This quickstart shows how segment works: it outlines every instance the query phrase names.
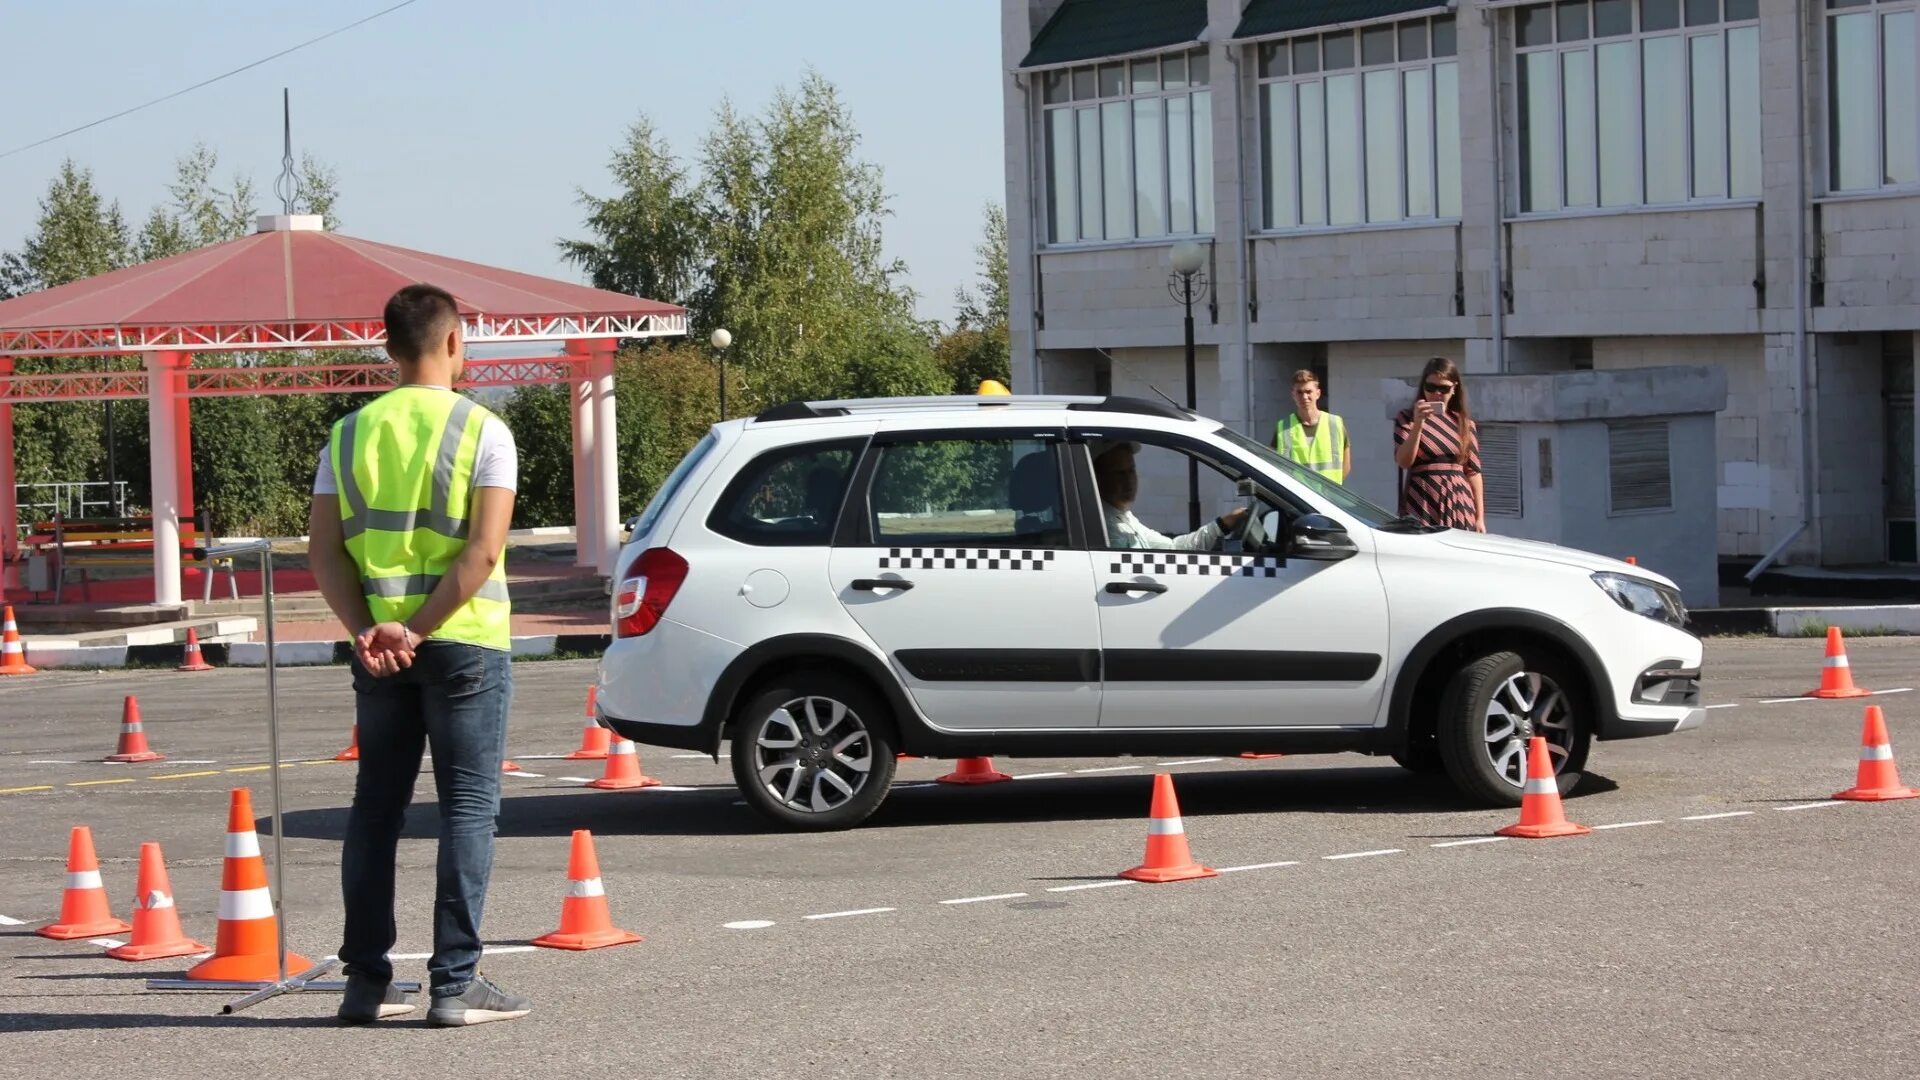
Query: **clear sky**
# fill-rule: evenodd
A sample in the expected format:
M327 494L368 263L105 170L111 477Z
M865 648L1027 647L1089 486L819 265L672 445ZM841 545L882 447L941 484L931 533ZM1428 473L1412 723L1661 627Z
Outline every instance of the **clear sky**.
M955 286L973 284L982 206L1004 199L997 5L981 0L543 0L419 0L412 6L209 87L0 162L0 251L17 249L35 223L39 200L64 156L90 168L105 197L118 200L133 229L165 198L175 159L200 140L219 153L222 184L238 169L254 180L261 212L279 212L271 186L281 167L281 87L291 89L295 153L310 152L338 171L344 233L533 273L578 279L557 257L555 239L583 236L576 188L608 194L607 161L629 123L644 112L690 165L722 99L757 114L778 86L795 87L809 65L838 87L863 137L862 155L882 168L894 215L885 225L888 253L906 261L923 317L950 319ZM180 89L388 7L394 0L287 3L276 0L77 0L61 3L0 3L0 39L8 43L0 123L1 152Z

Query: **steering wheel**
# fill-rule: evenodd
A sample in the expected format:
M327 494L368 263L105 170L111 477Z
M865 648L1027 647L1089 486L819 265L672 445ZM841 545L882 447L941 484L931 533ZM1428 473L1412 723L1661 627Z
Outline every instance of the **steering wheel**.
M1260 501L1258 496L1249 496L1244 505L1245 512L1239 525L1222 536L1223 549L1233 553L1256 551L1265 541L1264 528L1260 520Z

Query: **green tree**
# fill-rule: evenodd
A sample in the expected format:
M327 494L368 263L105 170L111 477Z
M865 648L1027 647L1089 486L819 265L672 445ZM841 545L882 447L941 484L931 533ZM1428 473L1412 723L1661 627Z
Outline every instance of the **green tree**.
M994 379L1010 385L1010 347L1008 329L1008 264L1005 213L998 205L989 204L984 213L982 241L976 247L980 270L978 295L963 286L956 290L956 325L937 340L933 351L942 368L949 374L953 394L974 394L984 379Z
M625 143L615 151L610 167L619 193L604 199L579 190L578 199L587 208L586 224L597 240L563 240L558 243L564 260L585 270L594 287L649 298L683 297L693 288L700 263L698 206L685 173L648 118L642 117L628 129Z

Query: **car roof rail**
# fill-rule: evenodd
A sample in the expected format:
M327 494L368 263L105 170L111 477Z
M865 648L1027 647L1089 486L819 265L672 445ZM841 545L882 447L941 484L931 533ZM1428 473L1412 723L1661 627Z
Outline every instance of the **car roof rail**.
M754 417L755 422L766 422L846 416L850 414L846 408L827 406L823 407L806 401L792 400L766 409Z
M895 411L956 411L970 408L1065 409L1072 411L1123 413L1179 420L1194 420L1195 414L1167 403L1129 396L1041 395L943 395L911 397L848 399L818 401L789 401L769 408L754 417L755 422L767 422L849 416L858 414Z
M1185 409L1161 402L1142 398L1111 395L1097 401L1084 401L1066 405L1070 411L1091 411L1124 413L1180 420L1195 420L1195 414Z

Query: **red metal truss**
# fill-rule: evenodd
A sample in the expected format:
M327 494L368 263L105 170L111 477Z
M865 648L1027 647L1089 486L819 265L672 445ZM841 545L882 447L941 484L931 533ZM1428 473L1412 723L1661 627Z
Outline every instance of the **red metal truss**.
M378 392L391 388L397 379L394 366L384 364L259 367L189 368L185 371L188 397ZM117 399L144 399L147 395L147 375L142 371L107 373L58 373L0 376L0 404ZM580 377L585 358L576 354L536 358L468 359L462 389L560 383Z
M377 347L385 342L385 328L380 319L195 325L134 325L32 329L0 328L0 356L35 357L164 351L243 351ZM466 341L473 345L597 338L610 339L681 336L687 333L687 315L673 314L508 317L470 314L465 319Z

